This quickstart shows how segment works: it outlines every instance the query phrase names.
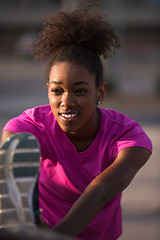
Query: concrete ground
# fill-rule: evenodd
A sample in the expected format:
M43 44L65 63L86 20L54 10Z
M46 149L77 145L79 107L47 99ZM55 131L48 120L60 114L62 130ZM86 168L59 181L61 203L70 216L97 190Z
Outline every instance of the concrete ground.
M123 235L118 239L123 240L133 240L137 239L144 240L160 240L160 99L154 96L150 97L149 96L145 97L120 97L108 95L101 106L105 108L109 108L117 110L130 116L139 122L151 139L153 144L153 153L150 159L144 167L139 172L131 184L124 192L122 200L123 216ZM10 64L0 63L1 80L0 85L0 132L7 121L11 118L19 114L27 108L48 103L47 97L47 93L43 85L42 69L32 63L19 64L11 63Z

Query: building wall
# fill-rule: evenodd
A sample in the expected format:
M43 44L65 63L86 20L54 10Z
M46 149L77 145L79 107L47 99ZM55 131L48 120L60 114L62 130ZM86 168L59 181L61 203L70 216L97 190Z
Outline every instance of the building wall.
M116 94L123 94L152 95L156 93L156 86L160 80L159 63L160 58L159 51L159 42L160 38L159 29L160 25L159 14L160 1L156 0L117 0L101 0L99 2L103 11L109 18L115 30L120 37L122 47L114 58L104 63L105 68L106 78L115 82L112 85L116 86ZM26 43L33 39L41 29L45 16L52 11L56 11L60 9L69 9L74 6L79 2L76 0L13 0L0 0L0 32L1 36L0 41L0 59L10 57L14 55L20 55L27 58L29 54L26 48Z

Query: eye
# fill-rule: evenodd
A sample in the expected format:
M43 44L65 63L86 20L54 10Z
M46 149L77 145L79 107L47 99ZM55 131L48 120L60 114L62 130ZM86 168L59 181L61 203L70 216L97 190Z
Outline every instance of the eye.
M63 90L58 89L54 88L56 89L51 89L51 93L53 93L55 95L62 95L63 91Z
M75 91L76 95L83 95L87 93L88 92L87 89L78 89Z

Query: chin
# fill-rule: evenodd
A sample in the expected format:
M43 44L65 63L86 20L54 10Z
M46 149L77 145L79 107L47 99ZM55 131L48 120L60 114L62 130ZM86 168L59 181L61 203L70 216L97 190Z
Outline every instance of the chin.
M66 133L68 133L75 132L75 128L74 128L71 126L61 126L60 124L60 128Z
M77 133L78 135L79 131L79 128L71 126L62 127L60 126L63 131L67 134L76 134Z

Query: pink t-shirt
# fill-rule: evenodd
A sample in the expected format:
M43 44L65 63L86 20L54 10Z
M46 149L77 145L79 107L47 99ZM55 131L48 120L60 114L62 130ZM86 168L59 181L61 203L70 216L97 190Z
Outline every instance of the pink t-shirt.
M39 141L41 148L41 163L39 181L39 204L43 211L43 217L47 224L53 226L61 220L67 213L75 202L83 192L84 190L91 181L114 161L119 151L125 148L133 146L137 146L146 148L152 151L152 145L150 140L137 122L126 116L116 111L98 108L101 116L99 126L96 137L88 149L82 152L77 152L75 147L71 142L65 133L58 124L52 113L49 105L44 105L27 110L19 116L9 121L3 130L9 130L17 133L20 132L29 132L36 136ZM121 198L121 194L119 194L105 205L102 210L93 220L80 235L78 239L89 240L107 240L105 239L113 240L117 239L121 234L122 230L121 209L120 202Z

